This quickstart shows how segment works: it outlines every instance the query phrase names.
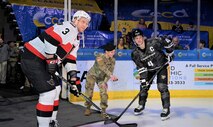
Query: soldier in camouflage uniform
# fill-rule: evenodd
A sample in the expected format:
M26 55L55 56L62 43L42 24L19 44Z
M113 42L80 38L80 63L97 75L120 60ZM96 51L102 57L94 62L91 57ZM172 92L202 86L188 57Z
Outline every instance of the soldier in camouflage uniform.
M107 115L106 114L106 109L108 106L108 98L107 87L108 89L107 83L110 78L113 82L114 81L118 80L116 76L113 75L114 68L115 64L115 58L113 57L115 53L115 46L111 44L108 44L104 46L105 53L99 54L96 57L95 63L94 64L88 72L87 75L86 79L85 92L86 96L88 96L91 100L93 96L94 86L96 82L98 86L100 91L100 96L101 100L100 105L102 109L102 111L101 116L105 119ZM90 103L86 101L85 104L86 108L87 107L84 114L87 116L91 115L91 113L90 109L91 105Z

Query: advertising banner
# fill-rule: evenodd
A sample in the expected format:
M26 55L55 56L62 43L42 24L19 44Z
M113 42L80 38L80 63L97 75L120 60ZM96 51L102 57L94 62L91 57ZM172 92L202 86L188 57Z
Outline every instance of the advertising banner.
M87 48L92 48L96 50L98 48L103 48L101 47L107 43L114 43L114 32L109 31L105 31L91 30L87 30L84 33L84 37L82 37L81 36L81 40L80 47ZM122 36L121 32L118 32L117 34L117 38L121 37ZM83 39L84 38L84 41Z
M211 50L200 50L199 53L199 60L204 61L210 60L213 61L213 51Z
M47 7L62 8L60 9L64 8L64 0L9 0L10 3L22 4L34 6L43 6ZM98 6L95 0L71 0L71 7L78 10L83 10L96 13L100 13L101 15L102 11Z
M174 53L176 62L177 61L190 61L188 60L193 61L198 61L199 59L199 52L196 50L189 50L191 51L185 50L175 50Z
M210 61L175 61L170 64L169 75L170 79L169 84L169 89L174 90L213 90L213 63ZM123 91L138 90L140 86L140 82L134 76L134 72L135 66L133 62L131 61L117 61L115 66L114 75L118 76L118 81L116 82L108 81L108 85L109 91ZM78 61L77 63L79 72L78 75L81 79L82 85L85 85L87 71L89 70L94 63L93 59L88 61ZM151 89L152 90L157 90L156 79L154 79ZM96 85L95 91L99 91L98 87Z
M174 61L213 61L213 50L174 50L174 54L175 56ZM82 48L78 50L78 60L94 60L97 53L105 52L101 48L101 47L98 49L86 49ZM119 61L126 61L131 60L131 56L132 50L126 50L128 49L122 50L117 49L115 55L115 59Z
M96 55L99 53L103 53L104 52L103 49L80 49L77 54L77 60L95 60Z
M166 35L171 37L172 38L176 36L179 38L179 43L182 47L186 49L186 45L188 45L190 48L192 50L196 48L197 48L197 32L195 31L184 31L183 33L179 34L177 32L170 30L158 30L158 36L162 36ZM206 42L206 47L208 47L209 37L209 33L206 31L200 31L200 38ZM142 30L144 29L141 29L146 37L149 38L152 36L153 30L148 29Z
M193 2L174 2L160 3L159 1L157 14L158 16L158 21L162 21L175 23L176 20L179 20L181 24L187 24L190 22L194 22L196 25L197 13L195 10L197 10L197 2L192 1ZM141 18L145 19L145 21L153 21L154 11L154 1L145 1L147 2L141 1L132 1L130 2L119 2L118 7L118 20L133 20L137 21ZM200 16L201 20L200 24L202 25L209 26L213 26L213 16L211 16L212 8L210 1L206 3L204 2L206 1L202 1L201 4L201 12ZM111 4L107 4L104 6L104 10L110 22L114 20L113 10L113 6L109 5Z
M204 89L208 90L212 90L213 88L213 63L210 61L206 62L208 61L175 61L171 63L170 72L170 89L176 89L193 90L193 89L200 90Z
M174 90L200 90L204 89L207 90L213 88L213 56L212 58L213 51L210 50L206 51L198 51L194 50L190 51L184 50L175 50L175 56L176 56L174 61L170 63L169 72L170 81L169 82L169 87ZM115 55L116 63L114 73L120 79L116 82L108 81L110 91L131 90L138 90L140 84L138 80L134 76L136 66L131 59L131 50L117 50ZM98 53L104 53L103 49L95 49L97 50L89 49L79 49L78 54L77 63L79 72L78 75L81 79L82 83L85 84L86 75L88 70L91 68L94 63L95 57ZM157 90L156 85L154 85L151 89ZM200 62L199 58L202 59ZM155 79L153 84L155 84Z
M174 53L179 56L174 59L171 63L168 69L169 79L168 84L169 82L169 88L171 93L171 97L213 97L213 64L213 60L212 55L213 51L209 50L210 51L198 51L194 50L190 51L184 50L185 51L178 50ZM110 80L107 82L108 86L108 90L110 99L118 99L133 98L137 94L140 87L140 80L136 79L137 75L137 70L135 65L131 59L131 50L116 50L115 58L116 62L114 71L114 75L118 76L118 81L114 82ZM99 49L95 50L91 49L79 49L78 53L77 64L78 72L77 76L80 77L82 86L82 92L85 92L85 87L87 73L94 63L95 57L98 53L102 53L104 49ZM157 88L156 80L156 76L150 89L149 96L154 97L159 97L159 92ZM93 99L99 99L99 90L96 84L95 86ZM70 93L71 99L72 97L71 101L80 101L71 94Z
M24 43L25 42L30 40L37 36L40 33L42 29L45 29L53 25L58 23L62 23L64 20L64 13L63 9L53 8L41 7L37 6L33 6L19 5L13 4L12 7L14 13L16 17L17 23L23 38ZM90 15L92 19L87 30L95 30L99 27L101 22L102 16L101 14L97 13L88 12ZM77 10L72 9L71 15L73 15L76 11Z

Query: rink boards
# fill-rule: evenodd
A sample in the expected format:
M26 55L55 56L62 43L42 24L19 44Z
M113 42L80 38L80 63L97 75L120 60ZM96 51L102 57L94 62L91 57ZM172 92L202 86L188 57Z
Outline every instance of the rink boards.
M213 62L211 61L173 61L170 65L168 71L169 69L169 78L170 76L169 86L171 97L213 97ZM116 82L108 81L108 87L109 99L125 99L132 98L138 93L139 87L139 80L136 79L133 74L134 72L135 66L133 62L131 61L116 61L116 63L114 73L118 78L119 80ZM78 61L77 63L79 72L78 75L81 79L82 87L82 91L84 94L85 88L85 80L87 71L90 69L94 62L93 60L89 61L84 60L86 61ZM149 97L159 97L160 95L157 89L157 87L155 79L150 89L149 93ZM99 90L96 84L94 91L94 94L93 99L99 99ZM78 101L83 99L81 98L77 98L73 97L70 93L70 101Z

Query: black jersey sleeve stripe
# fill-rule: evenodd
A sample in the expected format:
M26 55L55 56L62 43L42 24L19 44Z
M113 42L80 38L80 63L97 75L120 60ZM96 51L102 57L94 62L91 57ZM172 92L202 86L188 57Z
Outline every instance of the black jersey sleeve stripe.
M76 60L66 59L63 61L63 63L64 67L67 63L71 63L76 64Z
M56 54L61 58L63 58L67 53L62 47L58 47L57 50ZM75 63L76 65L76 60L73 60L65 58L64 62L62 63L66 63L65 64L69 62L70 63Z
M48 41L50 43L55 46L57 46L61 43L60 42L49 35L44 31L43 33L39 35L40 40L43 42L44 42L44 40Z
M63 48L59 46L57 49L56 54L61 58L63 58L67 53Z
M44 32L42 33L38 36L40 40L44 43Z

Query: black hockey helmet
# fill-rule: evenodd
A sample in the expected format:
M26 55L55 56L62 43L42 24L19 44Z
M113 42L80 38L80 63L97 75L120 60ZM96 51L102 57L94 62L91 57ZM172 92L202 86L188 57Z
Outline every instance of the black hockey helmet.
M143 32L139 29L134 29L132 32L132 36L133 40L135 37L139 35L143 36Z

